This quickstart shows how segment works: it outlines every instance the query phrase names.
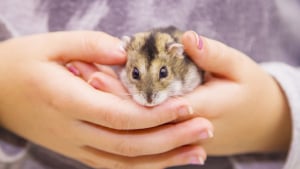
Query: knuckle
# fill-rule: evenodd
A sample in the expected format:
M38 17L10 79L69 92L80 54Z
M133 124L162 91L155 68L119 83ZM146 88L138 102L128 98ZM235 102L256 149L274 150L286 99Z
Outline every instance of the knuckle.
M208 61L210 66L211 65L213 67L217 67L219 62L218 61L222 58L223 58L226 53L225 54L226 45L218 41L214 40L209 40L209 43L207 43L205 52L207 57L202 57L202 58L206 64Z
M98 42L100 37L96 36L92 36L92 35L86 32L81 35L82 37L81 36L82 42L82 48L85 53L87 53L87 55L92 57L96 52L97 54L98 46Z
M113 169L133 169L131 167L123 163L119 162L115 162L112 166Z
M216 41L214 48L216 49L212 49L212 47L211 46L209 51L212 53L208 56L212 59L210 59L211 63L209 63L215 67L219 66L216 64L220 63L218 62L220 59L221 58L224 56L224 48L222 44L220 42Z
M133 123L130 119L129 116L123 116L119 115L118 118L119 116L118 123L114 126L118 129L122 129L121 130L127 129L131 129L133 127Z
M114 114L116 113L112 113L109 111L102 111L101 114L102 114L102 118L107 125L108 125L108 127L114 128L119 125L119 118Z
M203 118L197 117L193 119L194 124L195 123L205 124L208 122Z
M209 124L207 120L205 118L197 117L193 119L193 123L198 124L202 124L206 126Z
M206 117L206 112L203 110L205 110L205 106L202 105L206 105L203 100L201 95L199 99L200 100L202 101L200 102L196 102L196 104L193 104L192 108L193 106L193 113L198 114L196 115L200 115Z
M129 121L130 120L125 117L120 115L120 113L114 112L115 113L107 112L102 112L103 119L106 123L107 125L108 123L109 127L116 129L121 129L119 130L126 129L128 128L130 123Z
M178 124L174 124L176 125L173 125L171 130L169 130L167 134L164 136L166 139L167 140L162 143L161 143L156 147L160 147L159 151L168 151L177 147L180 145L182 145L183 140L184 132L182 132L182 126Z
M102 111L101 114L102 118L100 119L104 120L105 123L110 125L110 128L112 125L113 127L116 122L117 122L117 118L115 118L115 116L111 113L107 111Z
M124 156L131 157L135 157L140 155L141 154L140 149L136 146L134 145L136 144L132 144L127 141L122 141L121 143L116 146L116 151L120 154Z
M79 161L88 166L94 168L101 168L118 169L133 169L132 166L132 164L128 164L125 162L124 164L123 160L121 161L115 161L111 163L105 163L105 165L99 164L97 161L85 158L81 158L80 160L79 158Z
M85 164L90 167L95 168L99 168L104 166L101 166L96 162L92 160L84 158L82 159L79 160L79 161Z
M217 42L217 46L216 44L217 48L218 52L219 50L219 58L223 58L225 56L226 52L226 50L228 47L224 44L220 42Z
M172 112L168 113L170 114L164 113L166 114L160 115L155 117L156 124L161 125L171 120L174 120L178 118L176 117L178 117L176 112L174 111Z
M211 122L204 118L202 118L198 117L198 118L193 119L195 124L202 124L202 128L210 129L213 130L213 126Z

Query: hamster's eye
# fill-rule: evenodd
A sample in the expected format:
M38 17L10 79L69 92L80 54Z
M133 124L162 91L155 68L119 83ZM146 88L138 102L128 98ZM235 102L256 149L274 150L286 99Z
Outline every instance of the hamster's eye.
M164 78L168 76L168 71L166 67L167 66L162 66L164 67L161 67L159 75L160 80L162 78Z
M140 72L139 71L135 66L132 72L132 78L138 80L140 79Z

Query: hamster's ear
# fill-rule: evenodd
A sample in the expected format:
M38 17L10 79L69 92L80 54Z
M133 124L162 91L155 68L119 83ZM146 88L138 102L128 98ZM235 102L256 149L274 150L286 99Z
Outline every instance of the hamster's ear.
M124 49L126 50L129 45L129 44L131 41L131 37L127 36L122 36L121 41L122 39L122 44L121 44Z
M184 46L182 44L178 43L172 43L170 44L169 44L167 48L168 52L178 57L185 57L183 56L184 50Z

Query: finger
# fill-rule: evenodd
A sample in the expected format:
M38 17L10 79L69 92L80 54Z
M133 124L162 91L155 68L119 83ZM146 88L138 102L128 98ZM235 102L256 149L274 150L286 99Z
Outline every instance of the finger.
M120 97L129 98L129 94L128 93L123 86L119 80L105 73L101 72L95 72L89 79L88 83L94 87L94 88L105 92L114 94L120 96Z
M82 77L85 81L88 81L92 74L98 71L97 67L94 64L90 63L83 62L77 61L73 61L66 64L67 69L75 75L78 76Z
M123 131L113 130L104 128L93 124L83 123L79 129L78 135L80 140L84 143L91 147L102 150L107 152L124 156L134 157L154 154L158 154L162 153L167 152L178 147L198 142L198 141L212 137L213 129L212 124L207 120L203 118L195 118L179 123L173 124L169 124L158 127L145 130ZM148 145L156 145L154 147Z
M225 108L234 107L236 103L235 103L230 99L228 99L229 96L233 96L237 95L237 92L239 92L242 86L237 83L227 79L217 79L217 81L214 77L209 83L210 84L205 84L198 87L192 92L189 93L184 96L183 96L190 104L193 108L194 112L193 116L198 116L207 118L213 121L216 117L220 117L220 113L223 111L220 111L220 107Z
M184 146L186 147L181 147L166 153L149 156L134 157L134 158L115 155L87 147L83 147L83 153L80 153L82 157L79 157L80 161L86 164L91 167L96 168L100 168L123 169L163 169L167 167L183 165L191 164L196 165L203 165L206 158L206 154L203 148L199 146Z
M96 64L96 66L99 70L99 71L111 76L111 77L116 78L118 78L118 76L115 71L114 71L112 67L103 65Z
M193 112L187 100L183 99L176 99L172 98L158 106L150 108L139 105L131 99L125 99L110 93L100 91L96 91L93 87L80 79L69 75L70 73L62 69L61 70L59 65L54 64L51 66L42 67L39 74L33 74L31 77L47 81L47 85L43 86L40 90L49 93L54 93L44 99L56 109L64 111L67 115L79 120L85 121L96 124L115 129L121 129L125 130L130 129L136 129L149 128L173 121L182 116L183 117L189 116ZM43 74L52 71L52 74L46 77ZM60 93L62 97L57 97L57 93ZM49 80L49 78L56 80ZM67 76L61 76L62 74Z
M67 63L66 66L70 72L71 71L74 75L79 76L80 76L86 81L90 81L92 75L98 72L102 72L112 77L117 79L118 77L114 70L109 66L100 65L98 64L96 65L92 63L88 63L79 61L74 61Z
M203 37L199 37L196 33L192 31L188 31L182 36L182 41L185 47L185 50L192 60L201 68L216 75L234 80L240 80L243 76L244 72L245 64L251 60L249 58L240 52L220 42L210 39Z
M75 60L83 61L88 62L93 62L101 64L122 64L126 61L124 49L123 51L121 47L121 41L118 39L107 34L102 32L90 31L74 31L72 32L58 32L33 36L27 38L32 38L37 46L31 47L33 51L34 50L41 50L45 53L48 58L45 59L60 61L66 63ZM25 38L23 38L25 44Z
M72 110L78 113L76 116L77 119L88 122L101 125L109 128L125 130L134 129L140 129L149 128L171 122L175 120L180 117L184 117L189 116L192 112L191 108L186 100L182 99L170 99L166 102L158 106L150 108L139 105L131 99L125 99L108 93L98 92L94 93L98 95L93 98L100 98L95 100L84 100L89 102L88 106L80 100L76 101L75 105L76 104L80 107L84 107L84 110Z

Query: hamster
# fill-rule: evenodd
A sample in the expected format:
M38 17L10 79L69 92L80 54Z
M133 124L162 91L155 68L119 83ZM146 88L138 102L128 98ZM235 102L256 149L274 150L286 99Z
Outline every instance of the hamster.
M121 71L120 76L121 81L135 101L143 106L152 107L160 104L170 97L175 96L182 95L193 90L200 84L203 82L203 71L200 69L192 62L184 51L184 48L180 41L183 32L172 26L169 27L154 29L148 32L137 33L132 36L126 36L122 37L123 45L124 48L127 53L127 63Z

